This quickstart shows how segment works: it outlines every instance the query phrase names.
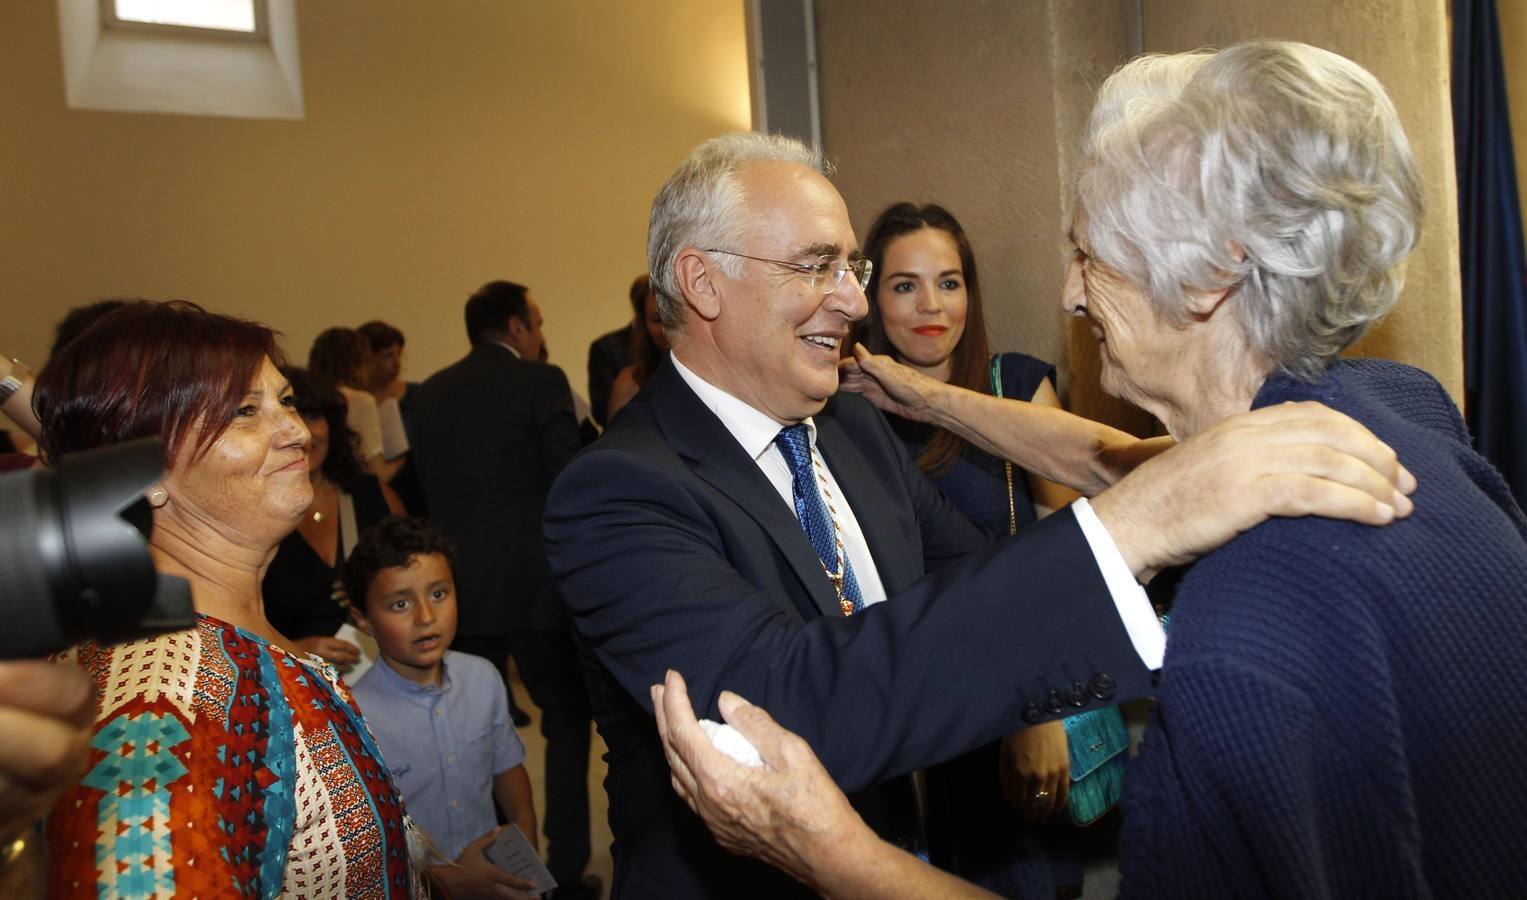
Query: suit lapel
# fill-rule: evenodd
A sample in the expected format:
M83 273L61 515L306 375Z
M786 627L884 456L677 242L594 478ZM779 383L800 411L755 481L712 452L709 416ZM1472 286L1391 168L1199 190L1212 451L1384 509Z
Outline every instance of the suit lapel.
M887 595L891 595L922 575L920 548L910 548L899 526L900 519L888 499L888 493L881 480L888 475L869 463L860 449L833 415L834 403L830 402L824 412L813 419L817 427L817 445L844 494L864 535Z
M759 525L777 547L800 582L811 603L821 615L839 616L843 615L835 594L809 541L794 514L762 472L712 412L699 399L672 366L663 366L654 374L650 392L654 415L668 442L689 465L696 476L733 501Z

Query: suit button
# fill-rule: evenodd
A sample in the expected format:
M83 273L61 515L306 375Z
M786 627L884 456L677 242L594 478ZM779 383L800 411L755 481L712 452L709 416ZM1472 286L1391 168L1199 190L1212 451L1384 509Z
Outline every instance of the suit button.
M1044 706L1052 714L1059 714L1064 708L1064 704L1058 691L1053 689L1048 692Z
M1028 724L1036 724L1043 719L1043 714L1038 704L1031 702L1026 704L1021 713L1021 717L1024 722Z
M1088 684L1088 689L1093 696L1101 700L1110 700L1114 695L1117 687L1115 679L1104 673L1098 673L1093 675Z
M1074 707L1081 707L1087 704L1088 698L1086 687L1079 681L1072 681L1066 693L1065 698L1066 702Z

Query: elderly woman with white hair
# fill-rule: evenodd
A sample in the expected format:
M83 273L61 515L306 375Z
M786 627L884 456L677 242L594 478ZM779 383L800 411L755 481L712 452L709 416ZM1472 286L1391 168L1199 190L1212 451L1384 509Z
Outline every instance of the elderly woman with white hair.
M1393 105L1369 72L1333 53L1297 43L1253 42L1223 50L1143 58L1120 68L1102 88L1092 116L1078 191L1065 308L1086 321L1100 345L1103 387L1153 413L1182 441L1239 412L1295 400L1317 400L1353 417L1394 448L1419 483L1412 517L1383 529L1319 518L1270 519L1192 565L1180 580L1153 721L1126 779L1122 853L1123 895L1162 897L1506 896L1527 885L1527 831L1512 825L1527 800L1527 768L1502 758L1527 741L1527 702L1516 685L1527 622L1527 524L1498 474L1475 452L1456 409L1435 379L1403 364L1337 357L1394 305L1422 217L1421 186ZM764 770L737 770L697 738L679 680L671 676L661 704L676 784L728 846L761 854L830 895L973 896L979 892L909 863L866 839L801 746L759 710L731 697L721 708L760 746ZM1034 424L1022 404L960 392L861 353L857 380L885 406L957 429L989 447L1018 449L1014 435Z

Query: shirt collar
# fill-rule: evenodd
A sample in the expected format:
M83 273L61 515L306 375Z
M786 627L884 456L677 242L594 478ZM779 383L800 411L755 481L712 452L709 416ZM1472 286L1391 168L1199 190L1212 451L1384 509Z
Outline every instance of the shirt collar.
M766 414L720 388L706 381L683 364L676 353L670 353L670 360L679 374L701 400L718 418L751 458L757 462L772 448L774 439L783 428L779 423ZM816 440L816 432L813 420L809 417L801 423L807 426L810 443L814 447Z
M377 677L381 677L385 686L394 692L400 693L431 696L443 695L451 690L451 682L448 659L443 659L441 684L437 687L433 685L423 685L406 678L395 670L385 659L379 657L372 668Z
M519 351L509 344L502 341L493 341L491 342L508 350L518 359L523 359Z

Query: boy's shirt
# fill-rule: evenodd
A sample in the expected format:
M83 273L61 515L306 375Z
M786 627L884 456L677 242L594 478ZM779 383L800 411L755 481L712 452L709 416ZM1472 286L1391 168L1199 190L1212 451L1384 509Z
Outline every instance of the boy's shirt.
M449 650L444 655L442 685L420 685L404 678L382 659L351 687L409 813L448 858L455 860L467 844L497 826L493 800L493 777L525 762L525 747L510 723L504 684L490 663L478 657Z

